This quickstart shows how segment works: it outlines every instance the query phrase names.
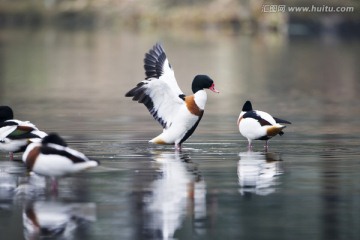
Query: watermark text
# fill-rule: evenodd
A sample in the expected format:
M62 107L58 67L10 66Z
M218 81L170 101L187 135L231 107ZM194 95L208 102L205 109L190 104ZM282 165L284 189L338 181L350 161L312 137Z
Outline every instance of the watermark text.
M263 4L262 7L261 11L264 13L279 13L283 12L294 13L300 12L309 13L349 13L354 12L354 7L348 6L339 7L323 5L321 6L317 6L313 5L309 6L291 6L281 5L267 4Z

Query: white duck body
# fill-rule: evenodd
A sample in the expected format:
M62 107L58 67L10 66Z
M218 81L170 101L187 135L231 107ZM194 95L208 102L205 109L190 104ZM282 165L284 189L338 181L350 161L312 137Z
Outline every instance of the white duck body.
M195 129L199 121L201 120L207 99L207 95L205 90L198 91L192 96L185 97L185 101L181 105L176 113L173 118L172 123L168 128L163 130L163 133L149 141L149 142L161 144L180 144L187 139L186 135L191 135ZM197 108L193 105L196 104Z
M264 125L262 126L260 122L256 119L250 117L241 119L246 112L241 112L240 116L239 117L239 130L242 135L248 139L248 141L255 140L261 140L263 137L265 141L275 136L281 132L281 130L285 128L286 126L276 123L275 119L269 114L265 112L256 110L253 112L258 115L261 119L263 119L269 123L271 124L269 125Z
M246 101L241 112L237 121L240 133L248 140L249 144L249 148L251 149L251 144L252 140L265 140L266 142L265 148L269 147L268 146L267 141L273 137L277 135L282 135L284 134L282 130L287 126L280 124L281 123L292 124L288 121L273 117L266 112L252 109L252 105L250 101Z
M13 140L8 139L10 138L0 139L0 151L7 152L17 152L19 151L29 143L29 142L27 139Z
M27 148L23 155L23 160L26 165L28 169L40 175L56 178L75 173L79 172L92 167L98 166L98 162L90 160L83 154L75 150L68 147L52 143L42 144L44 143L31 143Z

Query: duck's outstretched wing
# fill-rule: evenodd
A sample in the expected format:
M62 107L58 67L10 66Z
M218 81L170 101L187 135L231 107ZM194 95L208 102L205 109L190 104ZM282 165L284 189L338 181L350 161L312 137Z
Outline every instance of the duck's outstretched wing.
M171 126L175 116L181 106L185 104L183 100L177 96L165 81L161 79L155 79L151 80L145 80L141 82L134 88L129 91L125 96L128 97L132 97L133 100L142 103L146 106L150 113L161 125L165 129Z
M146 76L146 80L154 80L158 79L163 80L176 95L180 96L184 95L177 83L174 72L164 50L160 44L157 42L149 52L145 54L144 63L144 67Z
M152 115L161 125L165 129L171 126L174 117L184 102L184 98L185 96L179 87L176 81L173 70L167 58L164 50L160 44L156 43L145 55L144 62L144 66L146 77L146 79L141 82L134 88L129 91L124 95L127 97L132 97L134 101L137 101L144 104Z

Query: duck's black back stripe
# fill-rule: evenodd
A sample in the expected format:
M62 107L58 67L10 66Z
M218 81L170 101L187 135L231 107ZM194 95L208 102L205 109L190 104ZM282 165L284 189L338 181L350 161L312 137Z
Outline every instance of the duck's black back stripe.
M156 43L153 47L149 52L145 54L144 62L144 66L146 77L146 79L153 78L159 78L163 73L163 65L166 59L166 55L164 50L159 43Z
M261 126L271 125L273 124L271 124L267 121L259 116L255 111L250 111L246 112L243 116L243 118L251 118L255 119L259 122Z
M292 123L290 122L289 121L274 117L273 117L277 123L290 124Z
M146 93L146 87L143 86L147 84L148 83L141 82L134 88L129 91L125 96L128 97L132 97L132 100L137 101L144 104L150 113L154 118L157 122L158 121L163 128L166 128L167 123L160 117L159 118L158 113L154 106L152 99Z
M254 140L268 140L271 138L267 136L263 136Z
M204 112L203 110L199 116L199 118L192 128L188 130L184 137L181 139L180 144L181 144L187 140L193 133L197 127L202 118Z
M59 155L65 157L69 159L74 163L80 163L85 162L87 161L83 159L73 155L68 152L64 150L60 150L53 148L52 148L48 146L42 146L40 149L41 154L48 155Z
M9 126L13 126L18 125L18 123L10 121L5 121L7 122L0 122L0 128L3 127Z

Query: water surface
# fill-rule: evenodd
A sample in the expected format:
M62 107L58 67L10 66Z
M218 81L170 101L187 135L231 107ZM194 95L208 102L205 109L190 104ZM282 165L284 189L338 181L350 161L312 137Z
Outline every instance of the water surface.
M70 146L101 162L100 168L60 180L58 195L52 194L45 179L27 174L21 162L9 161L6 153L0 154L0 225L1 239L34 239L39 235L38 226L43 225L42 235L55 239L303 239L359 239L360 181L359 142L360 128L358 55L359 41L340 41L336 39L288 39L284 36L270 35L252 37L248 36L220 36L213 34L144 33L108 31L60 31L50 30L5 30L0 35L0 103L13 106L17 118L34 122L38 127L48 132L57 132L66 138ZM162 42L175 71L180 87L189 95L191 79L198 73L206 73L212 77L221 93L217 95L209 92L206 112L197 130L185 144L182 153L176 153L172 146L149 145L147 141L162 131L159 125L153 120L144 107L124 97L124 93L144 77L142 60L145 52L158 40ZM271 140L268 152L264 151L262 142L255 143L254 152L247 152L247 141L238 134L236 121L243 103L249 98L256 107L293 122L286 130L286 135Z

